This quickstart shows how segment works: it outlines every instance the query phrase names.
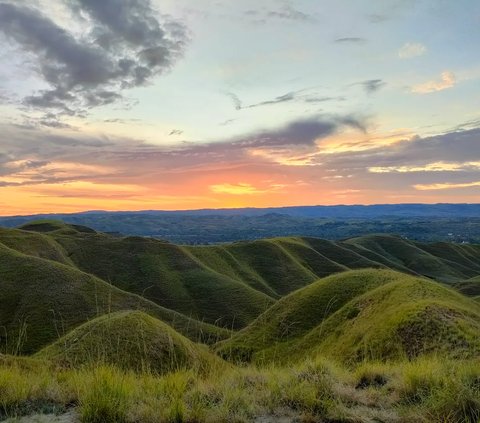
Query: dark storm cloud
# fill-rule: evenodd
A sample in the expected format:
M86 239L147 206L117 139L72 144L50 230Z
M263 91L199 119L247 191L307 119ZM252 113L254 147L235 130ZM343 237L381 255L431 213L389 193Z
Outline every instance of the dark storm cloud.
M85 25L90 28L88 33L81 37L58 25L51 19L36 9L10 1L0 3L0 32L20 46L29 57L34 57L34 71L51 87L23 99L26 105L41 109L55 109L67 114L84 114L89 108L113 103L121 99L122 90L147 84L156 76L169 69L183 52L187 39L184 28L180 25L165 18L160 22L152 8L149 0L104 0L100 1L86 0L68 0L67 2L77 20L87 18Z
M359 84L363 86L364 89L367 94L372 94L378 91L387 84L383 80L379 79L373 79L371 80L367 80L360 83Z
M367 41L365 38L357 37L346 37L342 38L339 38L334 40L335 43L344 43L361 44L365 43Z

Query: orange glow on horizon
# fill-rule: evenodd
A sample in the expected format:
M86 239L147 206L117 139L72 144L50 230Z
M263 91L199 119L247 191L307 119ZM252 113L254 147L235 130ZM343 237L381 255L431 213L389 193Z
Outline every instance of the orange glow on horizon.
M0 177L0 216L46 213L71 213L92 210L124 211L147 210L182 210L212 208L274 207L316 205L397 203L413 202L430 203L445 202L446 191L450 202L479 202L474 190L479 186L478 180L451 182L413 182L392 189L388 177L393 183L399 174L454 172L458 174L465 170L479 169L479 161L470 161L462 163L441 161L417 165L355 167L355 163L350 164L356 171L344 166L342 157L349 152L360 152L360 156L370 150L394 148L401 143L415 142L411 131L401 129L393 132L365 134L350 130L318 141L314 145L295 146L246 148L240 158L220 150L221 160L217 159L215 149L197 159L198 150L180 152L165 157L158 153L142 153L138 162L131 160L128 152L108 162L94 156L77 163L74 158L59 159L32 166L33 159L9 162L9 173Z

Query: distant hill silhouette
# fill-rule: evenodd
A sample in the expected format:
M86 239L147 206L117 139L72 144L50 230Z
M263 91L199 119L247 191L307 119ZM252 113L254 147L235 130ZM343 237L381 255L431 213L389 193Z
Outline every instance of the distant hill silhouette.
M117 212L95 211L70 214L53 214L30 216L0 217L0 226L15 227L36 219L55 219L119 236L123 235L151 236L183 244L195 244L218 243L258 239L281 236L309 236L330 239L342 239L369 234L382 233L397 234L417 241L480 242L480 204L398 204L394 205L319 206L268 208L214 209L183 211L159 211Z

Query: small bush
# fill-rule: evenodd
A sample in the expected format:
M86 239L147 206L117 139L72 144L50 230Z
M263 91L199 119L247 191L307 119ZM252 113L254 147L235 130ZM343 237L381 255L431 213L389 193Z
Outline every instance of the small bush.
M80 394L80 405L82 422L89 423L94 423L127 422L127 411L133 395L124 374L109 367L101 367L94 370L89 380L83 382Z

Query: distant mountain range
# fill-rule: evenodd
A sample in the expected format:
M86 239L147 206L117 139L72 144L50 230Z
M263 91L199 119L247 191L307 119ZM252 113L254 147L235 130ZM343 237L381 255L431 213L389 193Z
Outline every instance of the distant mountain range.
M231 208L184 210L167 211L163 210L121 211L114 212L110 211L97 210L68 214L55 213L5 217L0 217L1 224L14 220L29 220L43 218L61 218L76 217L88 215L121 215L138 216L143 215L160 216L258 216L273 213L297 217L340 218L338 219L393 217L480 217L480 204L440 203L436 204L406 203L400 204L352 205L340 205L326 206L322 205L257 208L252 207L244 208Z
M480 204L387 204L363 206L362 205L314 206L271 208L210 209L181 211L96 211L68 214L48 214L24 216L0 217L0 225L7 227L15 227L36 219L57 219L68 223L88 226L100 231L128 235L150 236L182 244L203 244L229 242L240 240L249 240L280 236L311 236L332 239L341 239L368 234L383 233L394 234L420 241L442 241L480 243Z

